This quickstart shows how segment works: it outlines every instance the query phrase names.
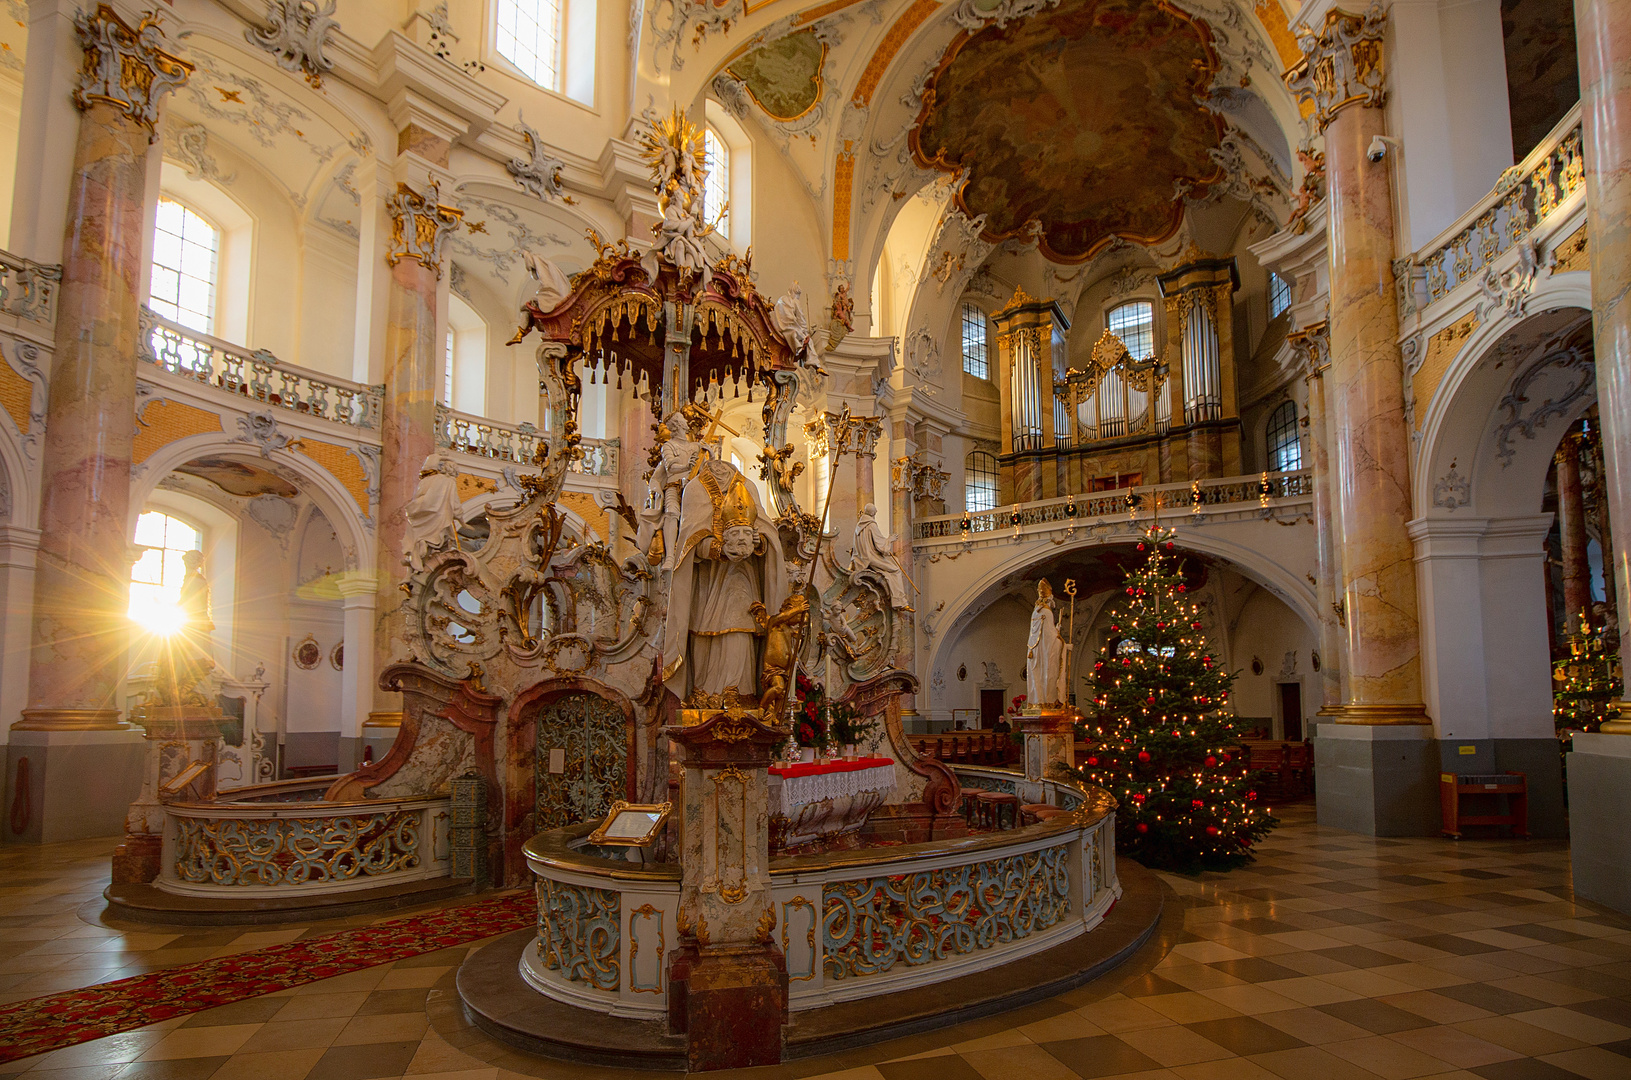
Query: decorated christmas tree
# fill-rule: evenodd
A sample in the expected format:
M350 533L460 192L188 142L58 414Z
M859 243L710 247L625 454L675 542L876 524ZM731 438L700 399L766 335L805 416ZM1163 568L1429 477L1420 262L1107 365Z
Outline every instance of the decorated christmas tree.
M1119 850L1148 866L1189 872L1232 868L1252 860L1251 846L1277 824L1258 795L1227 699L1234 675L1224 671L1210 653L1197 604L1190 600L1169 530L1151 528L1140 543L1146 562L1127 574L1125 607L1095 668L1093 701L1077 733L1089 746L1085 754L1078 750L1077 779L1106 788L1119 802L1116 827Z
M1596 732L1603 721L1617 718L1619 714L1615 703L1623 684L1619 656L1608 651L1603 630L1592 628L1586 613L1582 612L1573 622L1574 629L1567 638L1569 654L1553 663L1554 695L1554 722L1561 738L1578 731Z

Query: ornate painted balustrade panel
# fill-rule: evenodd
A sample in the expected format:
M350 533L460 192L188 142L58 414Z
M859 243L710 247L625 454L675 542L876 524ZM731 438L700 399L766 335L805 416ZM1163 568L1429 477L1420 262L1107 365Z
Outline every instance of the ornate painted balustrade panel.
M367 386L284 363L265 350L246 351L224 341L163 318L144 308L141 314L141 332L138 346L141 359L174 375L236 395L262 406L271 406L334 423L372 431L379 430L384 386Z
M163 860L157 888L178 895L246 897L357 890L448 875L450 868L450 810L448 798L405 800L375 800L366 805L247 803L177 804L167 805Z
M960 780L1015 791L1026 801L1047 801L1073 812L1038 825L961 840L772 860L773 936L787 956L791 1009L809 1009L984 970L1057 945L1097 926L1121 892L1115 869L1114 816L1105 793L1047 781L1035 784L1002 769L958 769ZM656 1018L667 1015L665 953L675 943L680 884L678 866L630 864L584 846L595 821L540 833L524 849L540 898L539 944L522 955L521 973L532 987L553 998L615 1015Z
M919 520L913 527L914 548L933 547L936 540L990 539L977 535L1017 529L1025 536L1058 530L1092 526L1096 523L1148 517L1157 510L1169 521L1179 517L1232 517L1293 512L1312 501L1312 483L1310 470L1296 470L1123 489L1001 506L987 511L936 516Z

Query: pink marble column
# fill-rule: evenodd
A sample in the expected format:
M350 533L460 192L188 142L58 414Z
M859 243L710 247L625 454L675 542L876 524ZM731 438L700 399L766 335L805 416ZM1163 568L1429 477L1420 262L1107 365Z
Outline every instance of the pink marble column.
M1575 0L1575 17L1579 62L1597 387L1610 529L1615 542L1611 569L1619 602L1618 616L1620 641L1631 641L1631 518L1631 298L1625 286L1631 279L1631 0ZM1611 725L1631 732L1631 725L1622 720ZM1631 706L1621 705L1622 716L1631 715Z
M131 560L129 502L139 323L139 294L143 275L144 203L148 157L160 96L185 82L191 66L158 48L165 40L155 29L142 38L104 6L93 15L76 18L87 60L74 101L82 111L72 177L42 462L41 538L35 581L28 709L14 728L26 730L123 729L117 699L125 676Z
M1347 642L1347 697L1340 720L1360 724L1419 724L1427 722L1423 701L1414 547L1405 527L1411 517L1409 439L1405 418L1392 259L1395 253L1394 214L1387 162L1371 162L1365 154L1374 137L1385 133L1382 51L1383 19L1332 11L1320 33L1301 38L1306 62L1287 75L1293 89L1316 105L1316 120L1324 129L1328 184L1331 358L1326 387L1336 461L1333 477L1337 516L1342 521L1342 610Z
M439 204L439 188L433 183L421 192L402 183L387 205L393 222L393 240L386 260L391 269L387 320L378 537L379 602L376 616L375 671L406 657L406 630L401 585L407 577L403 546L406 533L405 509L415 492L427 459L435 450L435 391L438 360L445 348L438 335L437 300L444 238L458 223L463 213ZM377 690L375 719L387 721L398 706Z
M1331 486L1325 378L1329 365L1329 344L1326 324L1321 324L1297 335L1308 354L1308 457L1313 489L1313 510L1316 528L1317 601L1319 621L1321 715L1337 717L1343 705L1341 682L1343 635L1336 611L1339 594L1336 585L1340 570Z
M1582 483L1579 440L1575 435L1565 436L1555 456L1556 474L1557 509L1561 538L1566 633L1579 629L1583 612L1589 622L1591 601L1584 497Z

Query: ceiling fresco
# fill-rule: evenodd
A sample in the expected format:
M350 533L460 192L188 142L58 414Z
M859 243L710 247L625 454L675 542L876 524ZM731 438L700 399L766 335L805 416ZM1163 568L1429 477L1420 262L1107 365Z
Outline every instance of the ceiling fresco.
M1202 105L1220 67L1209 27L1160 0L1082 0L1004 26L994 25L955 38L928 83L910 145L918 165L969 175L954 199L969 218L985 217L984 237L989 243L1026 235L1035 227L1043 254L1057 263L1088 259L1115 238L1153 244L1174 235L1182 222L1183 196L1200 197L1225 174L1213 157L1225 132L1225 120Z
M778 38L746 53L727 66L727 72L741 82L754 101L772 118L789 122L800 118L820 101L823 91L822 68L828 48L811 28Z

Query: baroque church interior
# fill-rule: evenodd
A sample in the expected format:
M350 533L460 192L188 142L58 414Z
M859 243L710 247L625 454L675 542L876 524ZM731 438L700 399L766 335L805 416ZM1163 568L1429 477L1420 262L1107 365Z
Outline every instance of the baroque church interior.
M3 0L0 70L0 1073L52 1080L503 1080L691 1073L841 1080L1631 1078L1631 716L1619 651L1631 625L1631 237L1631 9L1610 0L1303 0L220 0Z

